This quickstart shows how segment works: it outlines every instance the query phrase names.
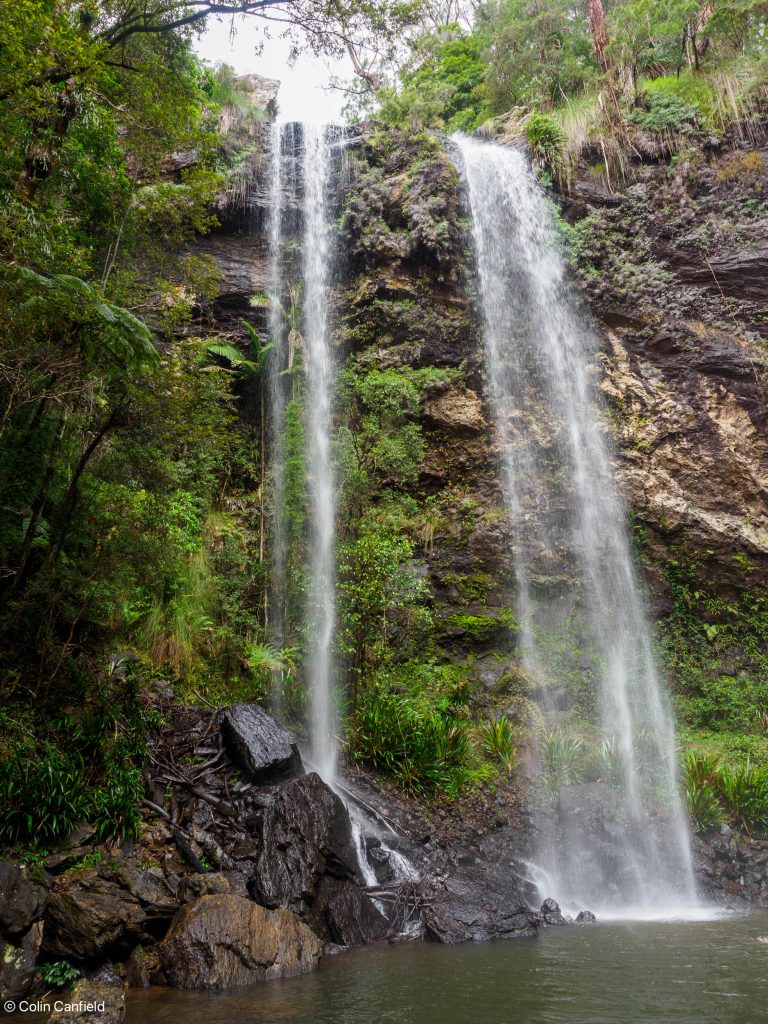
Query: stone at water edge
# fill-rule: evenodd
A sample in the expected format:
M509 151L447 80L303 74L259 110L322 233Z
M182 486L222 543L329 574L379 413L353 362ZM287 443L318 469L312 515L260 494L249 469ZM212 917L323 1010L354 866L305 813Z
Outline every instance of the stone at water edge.
M23 937L17 939L13 943L0 939L0 1002L7 1000L16 1000L28 994L32 985L37 957L40 949L43 931L42 920L34 923Z
M53 1011L47 1024L124 1024L126 1011L124 985L110 965L104 965L93 973L77 981L71 991L57 994L56 1001L63 1004L61 1009Z
M577 915L575 919L575 924L593 924L597 923L596 915L590 911L586 910L582 910Z
M548 898L543 901L540 912L546 925L553 926L564 925L568 923L561 911L559 904L553 898Z
M158 948L161 965L169 983L177 988L198 990L232 988L272 979L309 973L317 969L321 953L321 941L292 911L281 908L271 911L239 896L222 894L201 897L184 906L175 917L165 938Z
M273 782L300 774L304 770L296 741L292 734L277 722L265 711L257 705L239 702L223 712L221 727L226 750L233 763L253 782L262 783Z
M357 858L349 815L340 798L316 773L312 772L275 789L270 795L268 804L262 814L259 839L261 848L249 885L249 891L256 901L268 907L286 906L303 916L314 900L317 886L321 876L328 875L342 880L357 881Z

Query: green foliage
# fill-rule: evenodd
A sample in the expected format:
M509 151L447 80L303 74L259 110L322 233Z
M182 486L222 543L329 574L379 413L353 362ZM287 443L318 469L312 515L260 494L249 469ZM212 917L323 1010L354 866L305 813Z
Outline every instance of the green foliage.
M698 108L689 104L685 99L671 93L656 89L647 94L647 109L639 108L632 112L632 119L644 129L659 134L670 132L684 133L689 131L701 121L701 113Z
M40 971L43 982L48 986L55 988L67 988L80 978L81 974L80 969L74 966L67 960L52 962L48 962L40 964Z
M382 89L377 96L379 106L377 116L392 127L405 125L414 130L428 127L454 131L471 131L487 117L484 100L487 66L481 55L482 44L477 36L464 34L456 25L443 27L440 31L418 37L412 44L412 55L406 67L399 71L401 89Z
M674 550L664 569L672 604L671 613L662 625L662 647L675 682L677 708L683 720L693 726L727 732L758 733L765 732L768 713L768 604L762 594L745 591L739 599L727 599L716 595L702 578L701 568L680 550Z
M768 829L768 765L755 766L749 757L742 764L732 768L726 765L720 766L716 772L715 779L718 791L730 820L739 825L748 831L752 828L764 831Z
M539 741L539 757L541 765L542 781L545 792L553 796L557 794L561 787L571 785L581 780L586 770L587 758L587 749L583 739L563 729L551 729L543 734Z
M528 119L526 126L526 137L535 159L541 168L556 177L562 169L566 139L563 129L554 117L534 110Z
M392 774L405 789L418 793L441 790L455 795L468 781L471 762L469 724L466 714L467 688L453 666L416 663L381 673L367 684L360 694L353 721L351 740L355 755Z
M84 821L93 822L100 838L110 841L136 835L139 823L139 803L144 788L142 770L147 754L147 734L156 723L156 717L144 707L137 690L137 671L133 665L117 668L118 675L104 678L101 693L90 697L78 714L69 712L46 723L46 738L35 737L29 714L18 708L5 719L7 740L0 752L0 838L7 843L31 842L37 845L62 838Z
M723 820L723 813L716 790L708 784L687 781L684 789L687 809L696 832L705 832L720 824Z
M383 512L379 517L371 514L359 525L358 534L341 545L339 552L341 634L339 640L342 651L350 661L353 674L359 680L375 671L391 657L406 659L419 652L428 656L433 618L426 603L429 591L427 582L419 575L412 561L412 544L399 528L396 517Z
M513 772L519 763L515 747L515 736L514 731L509 721L505 716L487 721L481 728L480 733L481 741L488 754L502 763L509 775Z
M763 832L768 830L768 765L754 765L749 755L740 763L733 765L715 760L690 749L684 756L683 767L685 790L689 809L697 831L705 831L726 820L735 826L749 831L754 829Z

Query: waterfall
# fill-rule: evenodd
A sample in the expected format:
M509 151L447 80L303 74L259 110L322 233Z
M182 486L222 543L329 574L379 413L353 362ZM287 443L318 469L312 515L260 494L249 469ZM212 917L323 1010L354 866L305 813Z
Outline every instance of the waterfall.
M599 777L590 784L561 777L542 827L542 848L537 853L542 873L557 890L546 892L567 905L630 916L689 913L697 907L688 826L678 790L673 719L654 659L652 635L642 587L634 568L626 511L615 483L605 413L593 377L597 351L596 336L569 287L553 221L546 200L521 152L458 136L455 140L469 210L485 351L488 395L494 416L504 494L512 535L520 650L526 675L549 724L548 743L566 747L587 718L599 722L595 748L603 753ZM592 681L599 696L586 710L589 699L583 680Z
M326 781L332 781L335 774L338 730L332 649L335 624L335 484L331 452L334 376L334 364L329 325L329 294L333 239L328 197L332 164L329 132L326 127L304 124L304 227L303 252L304 310L304 338L307 378L307 462L310 498L308 641L307 677L311 701L311 759L315 768Z
M272 349L268 363L269 437L272 502L271 564L269 615L270 638L276 648L283 649L286 641L286 538L284 509L285 491L285 419L286 393L283 375L286 365L286 355L284 351L284 327L279 303L283 295L282 269L283 257L282 248L283 182L282 126L275 123L270 126L268 203L269 285L268 329ZM274 678L273 701L277 714L282 713L283 698L280 676L276 673Z

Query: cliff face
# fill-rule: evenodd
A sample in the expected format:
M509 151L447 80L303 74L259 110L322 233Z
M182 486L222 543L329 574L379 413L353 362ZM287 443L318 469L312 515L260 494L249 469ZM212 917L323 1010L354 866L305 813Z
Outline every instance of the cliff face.
M606 337L603 388L611 406L621 458L621 471L632 508L648 534L650 575L657 594L664 595L657 567L681 543L700 566L701 575L725 595L734 595L764 584L768 567L768 522L766 518L766 484L768 480L765 339L768 322L768 251L765 247L768 163L762 153L736 150L693 165L680 160L674 173L665 165L645 169L641 180L616 197L590 195L592 203L572 206L566 213L575 221L575 248L587 296Z
M745 606L755 610L768 575L768 414L764 350L768 319L765 237L768 163L762 154L734 149L700 160L640 167L636 182L610 196L584 173L567 197L554 197L562 210L564 240L601 340L598 366L618 463L655 612L684 628L673 643L687 647L690 633L719 640L702 655L705 674L728 677L744 690L744 668L752 679L765 654L762 620L745 636L733 618ZM420 599L432 618L429 655L459 665L474 681L474 703L527 710L533 694L515 663L512 542L498 483L498 455L485 395L482 342L473 305L473 273L458 179L449 153L437 139L364 130L349 146L344 193L339 210L340 233L335 291L336 340L340 367L359 383L369 372L393 372L401 382L414 382L419 400L391 430L384 413L376 429L395 445L398 430L417 428L414 472L389 472L366 425L370 411L353 388L343 393L338 419L355 437L361 462L372 467L372 482L351 513L344 505L340 536L379 511L393 493L412 504L397 528L411 545L411 569L423 585ZM244 222L202 243L223 269L223 286L214 311L220 324L236 336L242 319L259 315L247 306L249 293L266 288L266 255L256 220L247 230ZM411 627L393 616L385 643L397 648ZM692 685L687 677L676 680L684 694Z

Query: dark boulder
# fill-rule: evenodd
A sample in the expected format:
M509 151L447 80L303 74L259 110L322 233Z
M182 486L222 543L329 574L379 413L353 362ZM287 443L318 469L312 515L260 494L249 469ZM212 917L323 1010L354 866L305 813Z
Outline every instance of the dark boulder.
M562 913L559 905L553 898L548 898L543 901L540 911L545 925L552 926L564 925L568 923Z
M7 861L0 861L0 935L12 938L26 933L34 921L38 920L44 913L48 897L48 887L40 881L33 881L27 868Z
M342 880L357 881L357 857L348 813L342 801L316 773L311 773L275 789L270 795L259 821L259 850L249 887L252 897L266 907L287 907L303 916L313 901L319 880L326 875Z
M354 882L324 876L320 881L311 913L310 922L317 933L328 937L330 941L340 946L352 946L368 944L382 939L388 932L388 922L367 893Z
M575 924L595 924L597 921L595 914L587 910L582 910L577 915L575 919Z
M216 989L236 987L281 977L300 975L317 969L321 952L321 944L315 933L295 915L286 909L268 910L238 896L222 894L202 897L186 905L179 911L158 951L163 970L170 984L182 989Z
M126 1013L124 984L110 965L103 965L100 969L78 980L71 991L58 998L59 1008L54 1010L49 1019L48 1024L123 1024Z
M447 880L443 892L436 897L424 916L425 936L426 940L452 945L467 941L479 941L528 937L535 936L543 922L541 915L532 910L524 903L515 898L514 894L498 890L492 886L483 884L480 878L455 877Z
M162 879L140 868L133 858L125 858L102 866L64 874L57 878L51 893L46 918L45 949L54 955L86 961L95 959L107 952L126 953L139 942L149 941L161 934L178 908L178 903Z
M259 706L245 703L237 703L225 711L222 718L222 734L228 754L237 767L253 782L265 784L300 774L303 768L297 744L293 736Z

